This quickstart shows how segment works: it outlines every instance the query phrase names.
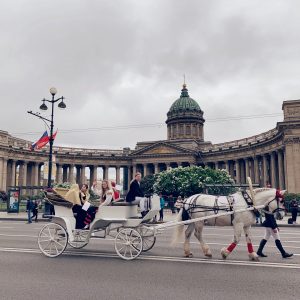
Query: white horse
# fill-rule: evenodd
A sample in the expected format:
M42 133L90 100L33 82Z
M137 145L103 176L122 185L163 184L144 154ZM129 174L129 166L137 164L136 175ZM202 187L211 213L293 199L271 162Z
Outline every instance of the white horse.
M226 211L242 209L249 207L249 201L253 200L246 197L249 193L243 195L242 192L238 192L228 197L223 196L217 197L212 195L200 194L194 195L186 199L184 207L187 211L190 218L192 219L209 216ZM239 242L243 231L245 235L246 239L249 256L250 260L258 260L258 257L256 253L253 249L250 233L251 225L255 223L255 216L253 211L243 211L245 212L234 213L232 216L228 215L215 218L211 218L205 221L209 224L207 225L224 226L229 226L233 225L234 233L233 241L228 247L221 250L221 254L224 259L232 252ZM253 190L254 202L257 206L262 205L269 207L269 211L274 213L277 219L282 219L284 215L284 203L278 199L282 199L284 191L280 191L280 194L276 193L276 189L270 188L259 188ZM195 230L194 236L199 240L203 252L205 256L211 258L212 254L208 245L204 242L202 234L204 225L204 221L197 221L194 223L189 224L185 232L184 253L184 257L192 257L192 254L190 250L190 238L194 230ZM173 244L178 241L180 235L183 231L184 225L176 226L175 237ZM176 221L182 221L183 207L177 217Z

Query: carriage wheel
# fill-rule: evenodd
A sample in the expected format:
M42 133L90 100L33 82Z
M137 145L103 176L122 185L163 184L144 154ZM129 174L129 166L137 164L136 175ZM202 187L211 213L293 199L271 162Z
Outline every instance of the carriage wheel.
M156 238L152 230L147 228L147 226L141 226L143 227L139 227L137 230L140 234L142 236L143 242L143 247L142 251L145 252L146 252L152 249L155 244L156 240Z
M40 231L38 237L38 242L39 248L43 254L49 257L56 257L63 253L67 245L68 241L68 237L65 228L60 225L56 223L50 223L43 226L43 227Z
M115 249L118 255L122 258L126 260L132 260L138 257L142 251L143 249L143 242L142 238L140 234L137 230L130 228L122 228L118 233L115 238Z
M79 249L84 247L89 243L86 241L89 231L83 230L75 230L73 231L74 239L72 242L69 240L68 239L68 244L72 247L76 249Z

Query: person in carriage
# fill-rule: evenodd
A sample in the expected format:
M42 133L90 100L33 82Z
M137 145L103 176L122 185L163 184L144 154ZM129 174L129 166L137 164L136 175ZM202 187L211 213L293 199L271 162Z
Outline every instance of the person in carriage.
M99 197L100 195L100 203L99 207L104 206L111 204L111 202L115 200L115 198L113 188L111 182L108 180L103 180L102 183L100 192Z
M119 201L120 199L120 192L117 187L116 182L112 181L111 184L114 195L114 201Z
M145 196L140 186L140 181L141 183L142 176L140 172L135 173L135 179L131 181L129 191L126 197L126 202L128 202L132 204L137 204L139 205L142 218L148 213L151 205L149 199L150 198L145 197Z
M140 184L142 177L141 173L139 172L138 171L135 175L135 176L134 180L131 181L129 191L126 197L126 202L129 202L133 204L139 204L142 199L144 198L144 194L142 190L141 189Z
M83 228L88 226L92 218L92 217L95 213L96 212L94 208L90 206L89 201L90 195L88 191L88 185L86 184L82 184L80 189L78 192L78 185L73 185L71 189L68 192L65 197L67 200L72 199L74 206L73 204L72 210L76 219L76 229L83 229Z

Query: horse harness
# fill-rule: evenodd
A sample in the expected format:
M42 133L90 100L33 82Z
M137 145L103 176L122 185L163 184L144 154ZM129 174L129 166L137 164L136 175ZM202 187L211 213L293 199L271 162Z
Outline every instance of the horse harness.
M233 211L234 199L235 198L231 195L227 196L223 196L221 197L226 197L228 204L224 205L219 205L219 201L220 196L216 196L215 199L214 204L213 206L197 205L196 203L199 197L203 195L204 194L199 194L198 196L193 199L190 203L187 203L187 199L183 201L183 220L187 220L192 218L191 217L193 213L206 212L212 211L215 213L213 214L218 214L219 211L229 212ZM230 214L231 220L231 225L233 225L232 223L234 219L234 214ZM188 205L188 208L184 207ZM216 221L217 217L216 219L215 217L215 223Z

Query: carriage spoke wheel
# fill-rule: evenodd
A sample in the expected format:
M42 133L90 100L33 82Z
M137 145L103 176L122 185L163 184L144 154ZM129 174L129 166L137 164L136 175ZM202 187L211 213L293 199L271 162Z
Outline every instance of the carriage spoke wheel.
M49 257L56 257L62 254L66 247L68 242L68 238L66 230L61 225L54 223L50 223L43 226L43 227L40 231L38 237L38 242L39 248L43 254Z
M115 249L118 255L122 258L126 260L132 260L138 257L142 251L143 249L143 242L142 238L140 234L137 230L130 228L123 228L125 229L120 229L118 233L115 238Z
M143 243L143 247L142 251L145 252L146 252L152 249L155 244L156 240L156 237L154 236L154 232L150 229L147 228L147 226L142 226L137 229L137 230L140 234L142 237Z
M69 240L68 239L68 244L72 247L78 249L85 247L88 243L86 240L89 233L89 231L85 230L76 230L76 229L73 231L74 239L72 242Z

